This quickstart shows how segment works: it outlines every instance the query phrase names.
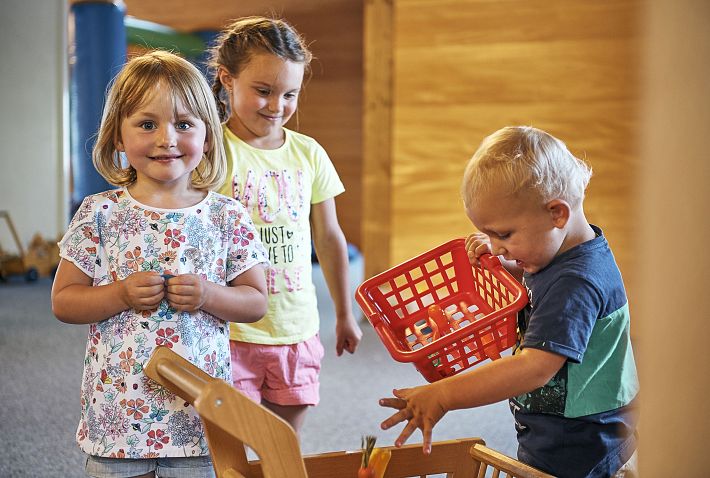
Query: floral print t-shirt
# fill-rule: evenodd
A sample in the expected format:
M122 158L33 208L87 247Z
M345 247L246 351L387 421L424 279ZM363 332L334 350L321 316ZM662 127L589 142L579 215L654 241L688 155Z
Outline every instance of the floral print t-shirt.
M208 455L208 448L199 417L191 406L144 375L143 369L155 347L161 345L168 347L212 376L231 381L228 323L204 311L178 312L162 301L157 309L152 311L127 310L90 326L81 389L81 413L77 436L78 445L85 453L96 456L126 458L181 457ZM92 279L95 287L124 279L136 271L150 271L174 275L193 273L222 286L257 264L269 264L248 212L236 201L211 191L200 203L188 208L167 210L146 206L134 200L125 188L105 192L85 198L59 245L61 258L72 262Z

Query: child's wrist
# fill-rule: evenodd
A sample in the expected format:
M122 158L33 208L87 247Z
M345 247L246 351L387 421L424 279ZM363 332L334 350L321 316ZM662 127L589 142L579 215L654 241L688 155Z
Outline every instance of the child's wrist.
M208 280L200 275L199 274L199 278L201 282L201 288L202 294L200 303L196 309L202 309L208 307L211 297L212 290L211 292L212 283Z
M114 282L118 290L117 295L122 306L124 311L125 310L132 308L132 307L128 299L128 295L125 283L125 279L121 279Z
M353 312L348 311L347 312L337 313L336 314L336 321L345 323L346 322L354 321L354 317L352 313Z
M451 396L449 383L444 380L443 381L435 382L431 385L437 388L438 403L442 408L443 412L446 413L453 409L453 403L451 401L453 397Z

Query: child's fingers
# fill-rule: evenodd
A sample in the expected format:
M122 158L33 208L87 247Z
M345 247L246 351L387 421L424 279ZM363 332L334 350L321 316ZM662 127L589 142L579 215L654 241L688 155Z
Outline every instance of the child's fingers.
M422 429L423 443L423 453L427 455L431 453L432 443L432 428L429 424L425 424Z
M386 430L392 427L405 420L405 419L402 415L402 411L401 411L394 414L385 420L381 422L380 426L382 430Z
M484 234L480 233L473 233L466 238L466 247L467 255L471 264L478 267L480 265L479 258L482 254L490 253L489 237Z
M379 400L379 405L385 407L393 408L396 409L401 410L407 406L407 401L399 398L384 398Z
M477 258L484 254L489 253L491 253L490 246L486 243L482 243L477 246L474 251L475 257Z
M159 274L150 270L145 272L137 272L132 274L128 276L125 280L129 280L137 287L162 287L164 283L164 278Z
M407 440L417 429L417 427L413 420L409 420L404 428L394 443L396 447L401 447Z
M192 284L187 284L183 285L169 281L166 286L166 289L169 295L177 297L182 296L190 296L195 294L199 289Z
M156 293L150 296L138 298L134 306L135 309L140 311L147 310L152 310L157 308L162 300L164 296L164 292L161 286Z
M399 410L399 411L380 423L380 427L384 430L391 428L397 424L406 420L409 420L412 416L411 412L406 408L404 408ZM387 406L383 404L383 400L380 400L380 405ZM397 408L396 405L391 408Z
M465 240L465 246L468 251L476 240L477 236L475 233L467 236Z
M166 295L167 300L171 307L179 311L193 312L201 308L203 302L199 294L177 294L169 291Z
M479 266L479 263L478 258L473 250L468 250L467 253L468 258L470 263L475 266Z
M204 305L206 298L206 292L203 280L200 276L193 274L184 274L170 277L166 280L166 297L171 307L179 311L193 312L199 309Z
M336 346L336 350L337 356L341 356L344 350L348 352L348 353L353 354L357 347L357 343L351 339L342 339L337 342Z

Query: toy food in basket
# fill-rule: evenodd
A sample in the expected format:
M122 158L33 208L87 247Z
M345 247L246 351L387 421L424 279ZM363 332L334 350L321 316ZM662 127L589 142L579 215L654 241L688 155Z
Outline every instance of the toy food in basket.
M502 351L515 345L517 329L517 313L527 304L527 296L522 285L507 272L496 257L485 255L479 259L483 267L472 267L466 252L464 239L454 239L361 283L356 292L356 300L392 357L399 362L412 362L420 373L430 382L454 375L488 358L497 359Z

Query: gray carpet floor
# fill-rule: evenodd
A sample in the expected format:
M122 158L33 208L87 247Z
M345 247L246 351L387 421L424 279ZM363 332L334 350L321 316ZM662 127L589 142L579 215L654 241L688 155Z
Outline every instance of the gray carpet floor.
M85 458L74 441L79 412L79 391L87 327L61 323L52 316L50 302L51 279L44 279L31 284L15 278L0 284L0 478L31 477L82 477ZM321 338L326 349L321 378L321 403L309 412L302 433L301 442L303 454L359 449L361 435L373 434L378 437L378 445L391 445L402 427L382 432L378 424L390 414L376 403L378 398L390 395L392 389L426 383L412 365L394 362L367 322L361 324L364 333L362 343L356 354L336 357L334 341L334 317L322 276L316 265L314 273L322 315ZM434 441L477 436L484 438L489 446L511 456L515 456L516 444L512 418L505 402L473 410L454 411L445 416L434 430ZM362 279L361 264L357 259L352 265L353 290ZM418 431L409 441L413 443L422 442Z

